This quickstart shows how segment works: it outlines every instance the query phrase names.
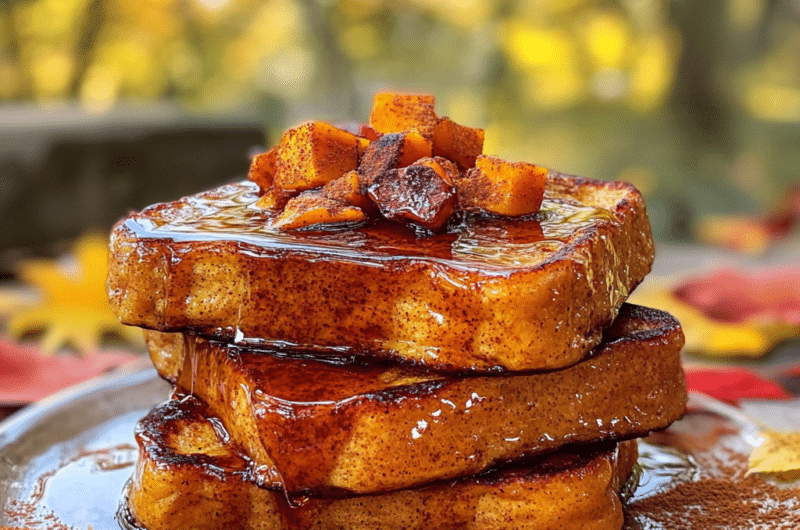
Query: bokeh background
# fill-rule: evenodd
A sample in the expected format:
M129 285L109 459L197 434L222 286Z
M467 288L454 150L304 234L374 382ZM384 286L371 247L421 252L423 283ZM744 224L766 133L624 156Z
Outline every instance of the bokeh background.
M486 152L599 178L621 178L635 183L646 195L656 237L665 241L697 238L704 217L717 214L773 212L800 179L800 0L551 0L405 0L5 0L0 3L0 162L3 173L0 201L4 225L3 250L29 248L75 236L90 227L104 230L127 209L170 198L246 172L248 148L274 141L283 129L305 119L366 120L373 92L386 87L435 93L439 112L465 124L487 129Z

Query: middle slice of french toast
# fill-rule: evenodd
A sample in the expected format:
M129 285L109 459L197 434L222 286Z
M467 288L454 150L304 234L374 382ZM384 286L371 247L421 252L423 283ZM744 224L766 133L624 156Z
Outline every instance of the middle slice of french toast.
M246 454L269 473L260 479L266 483L280 482L288 492L325 492L376 493L412 487L438 480L476 474L500 462L554 451L565 444L625 440L668 426L685 412L686 392L679 354L684 338L678 322L665 312L625 304L601 343L587 359L570 367L554 371L485 376L455 376L400 365L362 364L355 360L290 357L273 350L254 350L194 337L147 332L152 359L162 376L175 383L178 392L191 393L203 400Z

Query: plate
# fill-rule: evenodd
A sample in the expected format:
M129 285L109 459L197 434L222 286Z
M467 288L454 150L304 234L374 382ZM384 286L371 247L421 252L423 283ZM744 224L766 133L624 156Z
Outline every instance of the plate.
M16 413L0 426L0 526L23 527L34 530L103 529L125 529L116 518L125 484L132 475L137 454L133 433L136 422L154 406L168 398L171 386L160 379L151 367L99 377ZM691 395L689 414L666 430L652 435L640 443L640 486L628 503L626 528L632 530L656 530L670 528L716 528L703 513L721 506L722 501L712 495L703 500L691 495L676 495L669 493L689 484L698 485L710 480L716 487L727 484L731 493L741 486L753 487L753 480L746 478L746 455L759 441L757 427L734 408L701 395ZM762 481L748 502L764 501L752 507L757 519L763 515L767 524L757 527L766 529L800 528L800 493L796 483L777 484ZM738 521L729 516L720 529L754 528L751 515L742 515Z
M52 396L9 417L0 426L0 526L55 530L80 529L119 529L116 514L125 483L131 477L138 452L133 435L135 423L154 406L168 398L171 391L171 386L159 378L152 367L144 369L139 368L102 376Z

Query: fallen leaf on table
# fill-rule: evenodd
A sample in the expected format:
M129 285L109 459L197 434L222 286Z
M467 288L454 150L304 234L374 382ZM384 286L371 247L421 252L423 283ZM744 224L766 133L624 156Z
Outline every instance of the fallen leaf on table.
M716 321L732 323L762 323L766 325L777 323L797 326L800 334L800 268L782 268L754 273L746 273L729 269L719 270L683 281L672 289L676 297L700 310L708 317Z
M764 252L777 241L789 237L794 229L800 222L800 185L788 192L783 201L772 211L766 214L754 216L742 215L714 215L702 217L698 222L695 231L698 239L706 243L727 248L749 254L759 254Z
M687 389L691 391L698 391L721 401L736 405L741 399L787 399L791 397L780 385L749 370L742 368L697 368L690 366L685 367Z
M778 432L766 430L761 433L764 439L763 443L754 449L749 458L749 472L758 473L783 474L800 471L800 432Z
M21 307L11 311L6 330L11 337L20 338L35 331L44 330L40 345L43 351L52 353L70 344L84 355L96 352L105 333L113 334L139 347L143 347L143 340L139 329L121 325L109 308L105 285L108 247L106 239L95 234L82 238L76 243L73 254L57 261L38 260L25 262L20 267L19 278L41 293L41 303L32 307Z
M7 316L17 312L22 309L34 306L38 301L38 297L30 291L17 288L0 289L0 317Z
M758 357L765 354L772 343L771 337L764 331L756 327L715 321L706 316L703 312L677 298L671 289L664 287L646 290L636 290L628 301L632 303L648 306L669 312L681 323L686 339L684 351L717 357L737 356L750 357Z
M2 372L0 379L0 402L9 403L24 403L37 401L59 390L136 361L139 356L123 352L109 352L85 358L80 358L69 355L60 355L44 356L38 348L18 344L0 339L0 368Z
M710 245L722 247L737 251L746 254L755 255L764 253L773 243L777 238L759 218L742 216L726 215L714 215L700 218L695 229L696 235L699 240Z
M724 269L689 278L672 285L653 286L648 289L635 291L631 297L631 302L658 308L672 313L681 323L686 336L686 351L705 355L722 357L731 356L758 357L768 352L771 347L782 340L800 336L800 268L794 267L749 273Z

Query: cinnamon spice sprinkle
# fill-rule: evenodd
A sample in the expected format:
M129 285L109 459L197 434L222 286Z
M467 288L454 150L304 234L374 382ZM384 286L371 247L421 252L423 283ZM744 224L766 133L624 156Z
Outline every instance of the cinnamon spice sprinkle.
M626 520L626 528L632 530L800 530L800 485L796 482L790 484L780 484L759 474L748 474L748 446L743 446L740 434L735 426L720 418L713 419L692 414L665 432L654 434L649 441L677 448L688 455L697 466L693 480L684 480L652 496L635 500L629 505Z

